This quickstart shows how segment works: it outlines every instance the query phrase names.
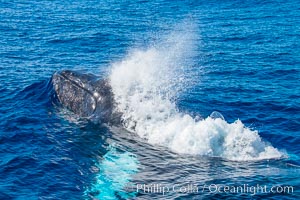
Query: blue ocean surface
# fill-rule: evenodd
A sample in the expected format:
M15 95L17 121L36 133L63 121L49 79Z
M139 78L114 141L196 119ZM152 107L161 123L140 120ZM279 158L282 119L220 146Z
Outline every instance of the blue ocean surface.
M202 199L300 199L300 0L259 1L255 0L240 1L236 0L212 1L193 0L179 1L161 0L145 1L68 0L62 1L54 0L0 1L0 199ZM117 109L123 113L123 123L116 126L92 122L75 114L61 105L54 92L51 78L54 73L64 69L77 70L109 79L117 104Z

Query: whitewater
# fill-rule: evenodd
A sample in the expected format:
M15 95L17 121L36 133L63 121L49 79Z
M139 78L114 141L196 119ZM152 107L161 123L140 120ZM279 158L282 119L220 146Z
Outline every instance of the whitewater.
M195 39L195 30L189 27L185 27L180 30L173 30L157 43L152 45L145 49L139 48L131 50L123 60L112 64L109 80L115 97L117 111L123 113L122 117L123 125L127 130L136 134L148 142L153 145L158 145L166 147L172 151L181 154L215 157L221 157L225 159L243 161L252 160L271 159L283 157L283 153L264 140L260 137L257 130L252 130L246 126L238 119L232 123L227 122L220 113L212 111L211 115L203 118L200 114L196 117L179 111L176 105L176 99L180 92L190 87L194 80L201 77L196 74L191 73L192 64L189 58L193 56L194 49L196 48Z

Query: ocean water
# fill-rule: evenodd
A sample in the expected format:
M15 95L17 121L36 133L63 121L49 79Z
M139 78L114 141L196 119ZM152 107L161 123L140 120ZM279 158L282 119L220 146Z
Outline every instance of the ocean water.
M0 1L0 199L180 199L300 199L300 60L300 2L296 0L278 1L233 0L219 1L108 1L58 0ZM123 113L123 123L112 127L102 123L96 124L78 116L60 105L53 91L51 79L54 72L65 69L78 70L108 78L117 104L116 108Z

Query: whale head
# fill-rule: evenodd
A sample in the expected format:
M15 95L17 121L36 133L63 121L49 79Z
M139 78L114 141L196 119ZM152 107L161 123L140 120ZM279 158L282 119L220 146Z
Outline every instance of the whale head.
M93 74L86 73L82 73L75 71L67 70L57 72L53 75L52 80L54 90L59 101L62 105L80 116L88 118L93 121L102 122L112 122L119 121L120 115L114 111L114 104L115 104L112 91L110 86L107 80L100 78Z

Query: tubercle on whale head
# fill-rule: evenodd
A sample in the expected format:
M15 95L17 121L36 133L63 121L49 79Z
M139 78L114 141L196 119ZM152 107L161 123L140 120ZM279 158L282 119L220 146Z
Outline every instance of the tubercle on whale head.
M93 74L87 73L83 73L75 71L69 70L63 70L53 74L52 79L53 87L59 101L62 105L77 114L81 117L85 117L90 119L94 122L115 123L119 122L121 117L120 114L115 111L114 106L115 102L111 88L107 80L101 79L97 76Z

